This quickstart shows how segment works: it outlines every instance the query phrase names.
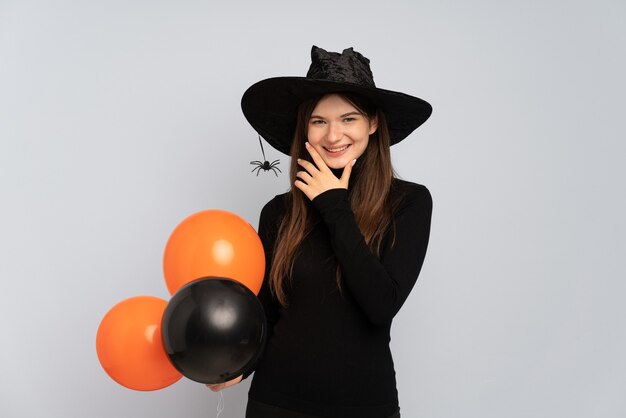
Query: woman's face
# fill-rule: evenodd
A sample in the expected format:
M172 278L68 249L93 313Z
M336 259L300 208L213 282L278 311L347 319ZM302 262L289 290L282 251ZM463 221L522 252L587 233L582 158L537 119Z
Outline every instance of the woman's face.
M336 94L330 94L322 98L317 104L313 111L309 121L307 131L308 141L321 156L328 167L338 169L345 167L349 162L360 157L364 152L368 144L369 136L377 130L377 123L375 119L369 120L366 115L362 113L342 97Z

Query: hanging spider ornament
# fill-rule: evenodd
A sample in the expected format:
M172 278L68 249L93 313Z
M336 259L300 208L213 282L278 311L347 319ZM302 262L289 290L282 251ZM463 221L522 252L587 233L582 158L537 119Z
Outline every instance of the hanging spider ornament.
M278 177L277 171L282 173L282 171L276 166L281 162L277 159L272 162L267 161L265 156L263 147L261 139L259 134L259 141L261 148L264 162L258 161L259 160L251 161L250 164L257 166L251 172L257 171L257 177L261 170L268 171L272 170L277 177Z

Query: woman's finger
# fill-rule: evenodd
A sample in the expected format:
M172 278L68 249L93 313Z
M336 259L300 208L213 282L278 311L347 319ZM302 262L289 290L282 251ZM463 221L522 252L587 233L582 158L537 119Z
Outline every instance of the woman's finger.
M349 180L352 170L352 168L356 162L356 159L354 159L345 166L343 170L342 175L340 179L340 183L341 183L343 187L347 189L349 184Z
M312 192L310 187L300 179L296 179L298 180L295 180L294 185L296 187L300 190L311 200L315 197L315 194Z
M296 175L297 177L307 184L310 184L313 178L308 172L304 171L300 171L296 173Z
M211 390L215 392L218 392L224 389L239 383L243 379L243 375L241 375L229 381L223 383L213 384L206 384L207 387Z
M221 390L225 387L225 384L221 383L223 384L208 384L206 385L211 391L216 392L217 392Z
M319 171L331 172L330 171L330 170L322 158L316 150L307 142L305 142L306 149L307 149Z
M300 166L304 168L309 174L313 175L319 171L315 165L308 161L303 159L298 159L297 162Z

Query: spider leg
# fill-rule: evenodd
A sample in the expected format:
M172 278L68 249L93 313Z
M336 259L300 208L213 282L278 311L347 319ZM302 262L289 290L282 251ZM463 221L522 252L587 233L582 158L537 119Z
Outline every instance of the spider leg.
M278 175L275 169L277 167L271 167L270 169L273 171L276 176L277 178L278 176Z
M253 172L258 169L260 169L260 166L253 168L254 169L250 171Z
M250 164L261 165L262 165L262 162L257 160L253 161L251 161Z
M269 167L273 169L275 168L276 169L280 171L281 172L282 172L277 166L279 162L276 162L280 160L275 160L275 161L271 163Z
M277 170L282 173L282 171L276 166L272 166L272 170L273 169Z
M274 160L271 164L272 166L277 165L280 163L280 160L276 159L278 160Z

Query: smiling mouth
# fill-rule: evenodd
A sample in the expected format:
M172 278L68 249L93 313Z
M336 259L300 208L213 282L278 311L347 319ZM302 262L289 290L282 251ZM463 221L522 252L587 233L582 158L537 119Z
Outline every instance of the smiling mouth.
M330 153L338 153L343 151L347 149L347 148L351 145L350 144L343 146L334 148L330 148L324 147L325 150Z

